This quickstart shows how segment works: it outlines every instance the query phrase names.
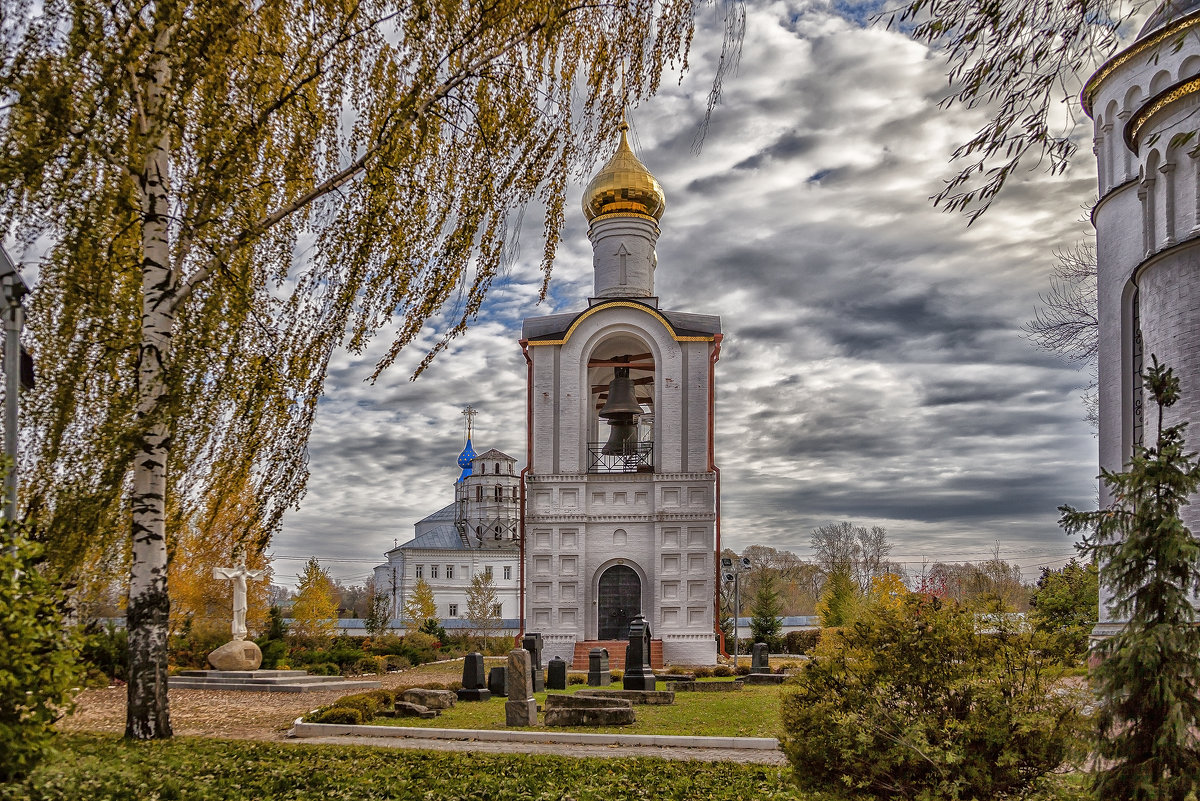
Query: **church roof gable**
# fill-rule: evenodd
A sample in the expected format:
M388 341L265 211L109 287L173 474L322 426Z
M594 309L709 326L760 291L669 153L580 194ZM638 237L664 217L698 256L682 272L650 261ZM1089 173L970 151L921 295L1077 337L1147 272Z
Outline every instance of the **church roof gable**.
M486 459L487 460L494 460L498 459L512 461L516 461L514 458L494 448L492 448L475 457L476 460Z
M398 547L404 550L416 549L431 550L465 550L467 546L463 542L456 528L452 525L441 525L423 533Z

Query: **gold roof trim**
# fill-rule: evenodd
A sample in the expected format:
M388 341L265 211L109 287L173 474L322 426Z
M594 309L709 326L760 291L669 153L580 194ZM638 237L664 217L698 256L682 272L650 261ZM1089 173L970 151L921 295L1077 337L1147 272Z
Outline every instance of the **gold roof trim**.
M679 336L670 322L660 313L647 305L630 301L617 300L602 303L588 309L575 318L561 339L551 340L529 340L528 347L548 345L565 345L574 332L582 322L595 313L608 308L623 307L632 308L645 312L656 319L663 325L674 340L678 342L704 342L713 341L714 337L710 336Z
M1092 111L1093 96L1098 84L1106 78L1114 71L1134 57L1159 44L1163 41L1200 22L1200 11L1166 26L1153 36L1119 53L1104 64L1088 79L1081 93L1081 103L1088 116L1094 118Z
M1138 138L1141 130L1150 117L1168 105L1189 95L1197 93L1200 89L1200 77L1194 77L1166 90L1151 102L1143 105L1125 127L1125 136L1128 147L1133 153L1138 153Z

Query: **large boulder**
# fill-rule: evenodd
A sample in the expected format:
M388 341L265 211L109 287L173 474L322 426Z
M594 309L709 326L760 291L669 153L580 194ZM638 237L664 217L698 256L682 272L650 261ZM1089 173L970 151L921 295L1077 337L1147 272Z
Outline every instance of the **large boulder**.
M452 708L456 701L456 695L453 691L418 688L414 688L403 691L402 700L409 703L419 705L436 710Z
M262 662L262 653L260 649L254 642L246 640L235 640L219 647L209 654L208 659L213 668L219 671L250 671L257 670Z

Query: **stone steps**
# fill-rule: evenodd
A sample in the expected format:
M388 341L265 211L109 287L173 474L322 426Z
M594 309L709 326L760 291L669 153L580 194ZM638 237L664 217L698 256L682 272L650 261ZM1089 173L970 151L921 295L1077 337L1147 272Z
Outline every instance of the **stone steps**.
M225 691L271 692L288 692L292 693L319 692L338 690L367 690L381 687L380 681L349 680L339 676L323 676L309 675L305 670L266 670L244 671L188 670L168 678L168 689L199 689Z
M594 648L607 648L609 655L609 670L624 670L625 652L628 642L624 640L614 641L576 641L572 661L572 671L586 671L590 668L588 659L590 650ZM651 667L656 670L664 667L662 640L651 639Z

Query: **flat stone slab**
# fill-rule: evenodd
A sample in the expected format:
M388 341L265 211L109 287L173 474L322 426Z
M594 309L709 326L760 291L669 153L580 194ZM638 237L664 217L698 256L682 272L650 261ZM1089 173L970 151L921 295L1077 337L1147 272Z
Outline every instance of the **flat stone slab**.
M591 696L619 698L631 701L635 704L658 705L669 705L674 703L674 692L668 691L644 690L590 690L586 693Z
M189 670L168 678L169 689L191 689L225 691L262 692L280 692L299 693L338 690L365 690L379 688L382 684L377 681L348 680L340 676L312 676L301 670L267 670L245 671Z
M463 688L456 691L454 691L459 701L468 702L488 701L491 697L491 692L485 688L477 688L473 689Z
M577 708L566 707L547 709L544 721L546 726L609 726L630 725L635 722L635 713L631 705L624 707L599 707Z
M679 682L672 685L674 691L679 692L725 692L742 690L744 685L743 680L735 680L704 682L690 681L692 682Z
M694 674L688 673L682 674L662 674L657 676L658 679L665 682L680 682L695 681L696 678Z
M403 701L433 709L441 710L454 707L457 697L453 691L418 688L413 688L404 691L401 697Z
M632 709L633 702L627 699L606 697L582 692L575 694L547 694L545 702L546 711L565 708L627 708Z
M402 701L395 702L395 717L414 717L424 719L431 719L437 717L441 711L431 709L419 704Z
M788 674L760 674L752 673L743 677L744 683L752 685L778 685L783 683L791 676Z

